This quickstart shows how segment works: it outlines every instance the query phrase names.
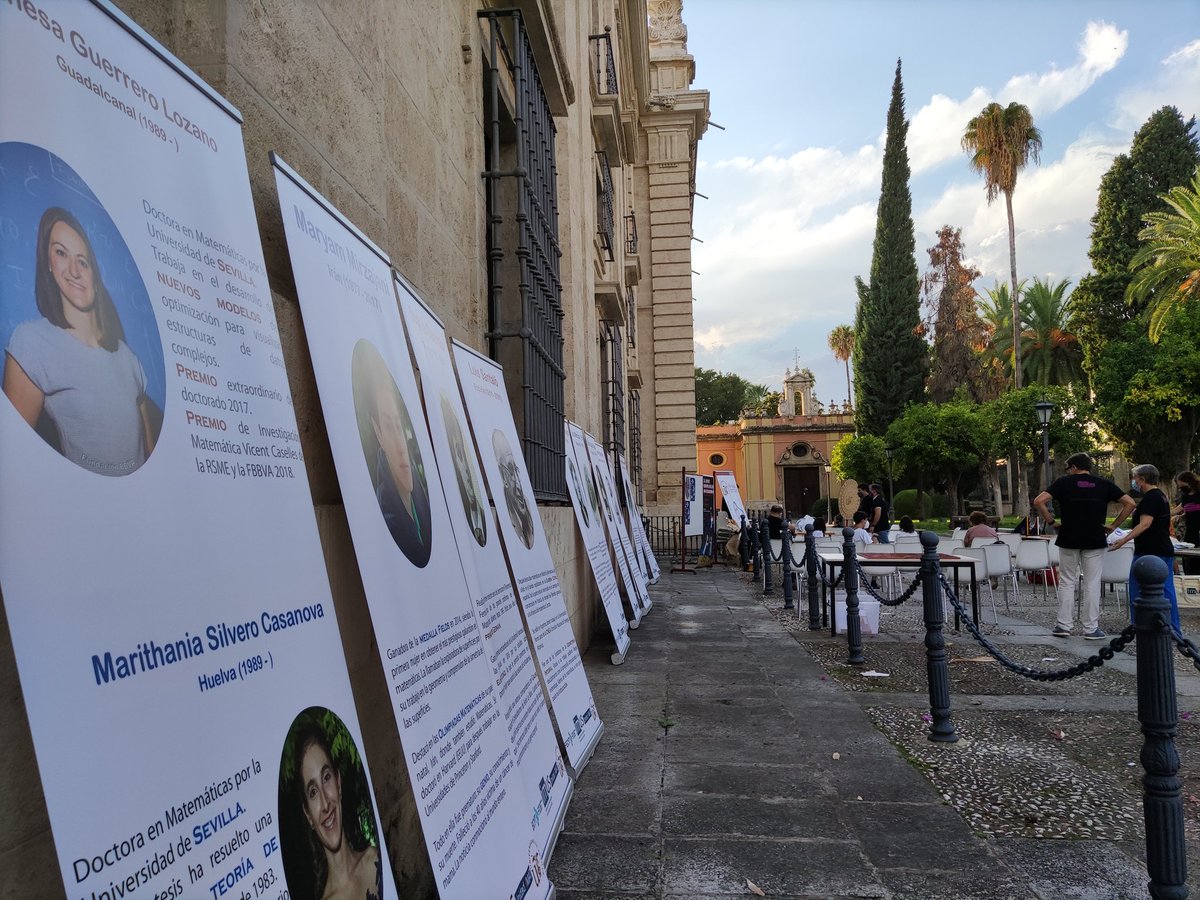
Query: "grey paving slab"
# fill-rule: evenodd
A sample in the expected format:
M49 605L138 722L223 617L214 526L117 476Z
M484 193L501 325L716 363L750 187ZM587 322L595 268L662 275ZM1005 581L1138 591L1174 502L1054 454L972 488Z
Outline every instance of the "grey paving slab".
M1146 897L1145 872L1136 841L1014 839L976 834L955 804L943 798L947 760L920 745L926 699L919 681L879 691L845 663L845 640L807 631L807 616L779 615L780 596L763 601L753 583L739 573L720 569L665 577L651 590L656 606L631 635L632 647L624 666L612 667L605 646L591 649L584 662L607 731L580 781L549 872L563 900L712 900L748 897L747 878L775 898L1075 898ZM1034 689L1015 697L1000 690L952 698L956 708L996 717L1069 708L1081 698ZM878 659L904 660L904 644L921 651L919 616L908 610L870 648ZM1058 653L1052 639L1006 620L989 633L1002 642L1007 628L1027 654ZM1130 700L1111 691L1096 695L1095 713L1129 716ZM880 705L914 733L917 743L899 741ZM953 637L953 654L974 654L968 635ZM920 659L907 667L923 678ZM962 714L963 729L970 732L971 715ZM1095 752L1081 743L1080 758Z

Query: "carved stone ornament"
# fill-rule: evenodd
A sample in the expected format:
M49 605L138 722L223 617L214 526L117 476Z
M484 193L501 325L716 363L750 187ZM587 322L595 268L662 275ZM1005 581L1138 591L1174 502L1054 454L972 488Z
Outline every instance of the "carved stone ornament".
M647 6L649 30L649 41L654 42L687 42L687 30L682 20L682 0L648 0Z
M677 99L675 96L658 94L651 97L647 102L648 107L652 109L674 109L677 103Z

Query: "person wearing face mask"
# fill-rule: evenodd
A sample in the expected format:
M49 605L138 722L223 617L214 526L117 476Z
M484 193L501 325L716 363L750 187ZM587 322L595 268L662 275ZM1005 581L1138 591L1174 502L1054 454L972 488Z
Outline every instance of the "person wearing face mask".
M1154 556L1162 560L1167 567L1168 576L1162 587L1171 607L1172 624L1177 631L1181 629L1177 600L1172 574L1174 567L1174 548L1169 529L1171 507L1167 495L1159 488L1159 471L1154 465L1144 464L1132 468L1131 487L1142 495L1132 516L1134 527L1124 536L1109 547L1113 551L1133 540L1134 544L1134 566L1142 556ZM1131 568L1129 582L1130 617L1132 622L1133 603L1140 595L1140 586Z

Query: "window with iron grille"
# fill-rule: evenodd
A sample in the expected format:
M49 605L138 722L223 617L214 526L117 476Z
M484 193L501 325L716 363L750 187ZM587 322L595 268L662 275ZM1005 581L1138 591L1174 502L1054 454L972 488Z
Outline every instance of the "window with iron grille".
M488 354L504 367L507 388L535 495L540 502L568 502L565 476L563 340L555 148L556 129L519 10L480 11L479 16L488 24L490 50L484 82L484 177L487 205L488 299ZM512 85L513 108L509 108L501 84Z
M614 261L615 220L614 215L614 189L607 154L603 151L596 151L598 165L597 180L597 227L601 246L607 261Z
M613 453L614 461L617 455L625 453L625 410L623 356L624 346L620 326L606 321L601 323L601 352L603 360L604 431L606 449Z
M632 389L629 393L629 460L634 490L640 496L643 486L640 399L640 392Z
M632 211L624 217L625 227L626 255L632 257L637 255L638 251L638 236L636 216Z
M627 287L627 315L628 337L630 348L636 348L637 322L637 309L635 288L631 285Z

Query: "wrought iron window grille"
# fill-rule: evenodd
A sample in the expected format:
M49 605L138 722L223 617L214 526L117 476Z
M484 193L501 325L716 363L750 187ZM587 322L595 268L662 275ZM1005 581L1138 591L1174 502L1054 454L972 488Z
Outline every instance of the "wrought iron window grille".
M627 325L629 345L632 348L636 348L637 323L637 314L636 293L633 286L627 286L626 290L627 294Z
M636 256L638 252L638 237L636 217L632 211L624 217L626 242L625 240L626 256Z
M598 96L614 96L618 94L617 72L611 38L611 26L606 26L604 33L589 36L592 60L595 90Z
M625 405L623 359L624 343L619 325L607 321L601 323L601 342L604 361L604 415L605 447L615 455L625 453Z
M633 485L636 492L640 496L643 486L640 401L640 392L636 389L629 392L629 460Z
M600 242L606 261L614 261L615 222L614 215L614 189L607 154L603 151L596 151L598 167L597 188L597 227Z
M488 25L490 55L485 71L485 163L484 180L487 200L488 354L505 366L506 374L520 389L511 393L524 455L537 501L569 502L565 474L563 341L555 138L556 128L519 10L488 10L477 13ZM514 109L508 111L501 90L501 65L513 91Z

